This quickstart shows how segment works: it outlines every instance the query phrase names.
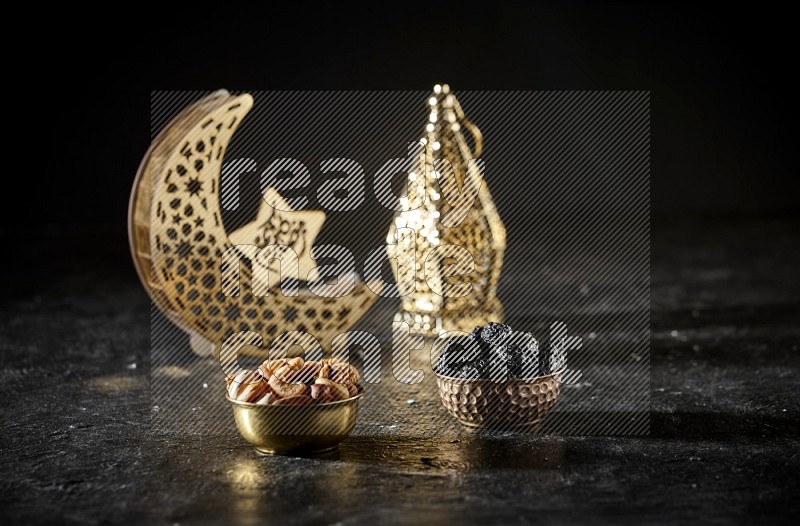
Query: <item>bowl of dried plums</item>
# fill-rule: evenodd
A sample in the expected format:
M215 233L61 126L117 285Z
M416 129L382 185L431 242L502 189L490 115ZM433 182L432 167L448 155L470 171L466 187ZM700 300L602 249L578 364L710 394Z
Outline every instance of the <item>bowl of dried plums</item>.
M434 368L441 400L449 413L464 425L475 427L524 427L538 424L557 402L560 393L563 370L553 371L551 361L540 355L537 341L529 334L512 331L509 326L497 323L490 323L485 326L475 328L470 334L447 338Z
M255 446L256 450L263 454L315 454L332 450L351 433L356 423L359 401L365 390L359 383L360 375L356 368L347 363L332 359L306 361L298 357L289 359L267 360L256 370L242 370L233 378L228 380L227 397L232 406L236 426L243 438Z

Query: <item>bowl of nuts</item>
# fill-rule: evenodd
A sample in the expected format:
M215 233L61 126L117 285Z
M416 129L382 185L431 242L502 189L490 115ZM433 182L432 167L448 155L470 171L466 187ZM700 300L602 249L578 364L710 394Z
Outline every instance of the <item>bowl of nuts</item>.
M317 361L305 361L299 358L267 360L256 370L242 370L232 379L228 379L227 398L232 407L235 423L240 434L262 454L315 454L332 450L351 433L356 424L359 402L365 390L359 383L360 375L356 368L347 363L332 359Z
M469 336L450 337L438 358L434 369L441 400L448 412L464 425L472 427L526 427L538 424L558 401L561 388L562 367L554 360L541 357L535 339L526 334L513 332L506 324L490 323L483 327L476 327Z

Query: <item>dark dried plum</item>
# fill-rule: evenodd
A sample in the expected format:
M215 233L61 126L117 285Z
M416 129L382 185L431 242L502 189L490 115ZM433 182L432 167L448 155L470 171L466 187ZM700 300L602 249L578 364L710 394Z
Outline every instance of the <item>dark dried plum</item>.
M460 369L457 376L464 379L480 379L482 376L481 372L478 367L472 364L464 364Z
M478 369L481 378L487 378L489 373L489 361L488 356L474 361L471 363L474 367Z
M446 361L450 363L461 362L469 362L481 358L482 354L482 349L475 341L467 337L458 337L452 339L447 345L443 351L442 355L446 356Z
M496 350L491 355L488 364L487 378L495 382L502 382L507 380L509 376L509 370L507 357L505 352Z
M443 351L438 358L435 366L434 371L438 374L448 376L454 376L457 372L457 368L452 363L448 362L447 357Z
M545 374L539 364L539 351L537 341L529 334L512 331L508 325L497 323L490 323L485 326L476 328L468 335L451 338L447 343L434 368L437 374L466 379L487 379L500 382L513 378L529 379Z
M474 340L482 342L483 340L481 334L483 329L484 328L480 326L476 326L471 332L470 335Z
M497 346L502 344L511 332L511 328L507 325L491 322L481 329L481 339L490 346Z
M541 372L539 365L538 346L536 340L532 338L528 338L516 347L517 354L518 358L514 362L511 373L515 378L533 378L539 376Z

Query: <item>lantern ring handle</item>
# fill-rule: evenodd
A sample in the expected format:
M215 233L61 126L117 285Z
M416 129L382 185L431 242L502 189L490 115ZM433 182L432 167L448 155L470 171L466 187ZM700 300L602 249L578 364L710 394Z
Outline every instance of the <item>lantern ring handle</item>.
M472 136L474 141L475 147L471 154L472 158L475 159L479 158L483 150L483 139L482 134L477 126L468 119L466 117L457 99L454 99L454 109L460 122Z

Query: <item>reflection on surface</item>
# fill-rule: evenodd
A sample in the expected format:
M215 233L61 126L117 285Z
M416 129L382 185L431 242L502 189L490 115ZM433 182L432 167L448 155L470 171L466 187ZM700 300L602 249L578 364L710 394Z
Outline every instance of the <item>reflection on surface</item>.
M225 478L229 490L224 498L230 509L229 523L246 524L261 523L275 514L306 516L311 515L321 519L327 515L324 510L333 503L344 502L359 484L358 464L351 464L338 460L335 454L306 457L272 456L261 456L250 450L241 450L225 472ZM310 466L314 467L315 473L312 477L305 474ZM290 487L294 489L291 496L283 495ZM298 507L298 501L304 503Z
M342 443L338 449L325 455L301 457L281 456L260 456L249 446L220 451L216 459L209 458L203 472L208 478L198 483L215 488L206 500L180 507L175 519L200 520L224 507L227 524L260 524L279 517L291 517L291 522L329 524L337 522L367 524L383 522L389 517L408 523L452 523L454 508L481 499L493 488L485 486L487 474L516 488L513 494L504 494L502 498L517 501L536 495L559 493L568 485L569 473L577 459L568 461L569 439L512 435L502 436L473 432L470 436L421 439L413 437L352 437ZM195 448L190 448L171 463L173 469L193 463ZM504 517L513 522L514 516Z
M244 493L264 488L267 479L263 471L263 466L257 459L244 457L235 459L232 467L226 471L226 476L231 487L235 491Z
M353 437L342 443L338 451L332 454L337 458L349 463L377 466L391 466L404 465L411 469L428 469L432 468L448 471L465 471L485 469L553 469L563 462L566 450L565 444L562 440L550 439L537 440L533 447L528 440L523 444L511 437L497 439L482 438L477 432L474 437L444 438L435 450L431 448L431 442L410 438L394 437L390 439L381 439L366 437Z
M146 386L146 382L140 377L117 375L110 375L108 376L102 376L90 379L87 383L88 389L95 392L108 393L114 393L142 388Z

